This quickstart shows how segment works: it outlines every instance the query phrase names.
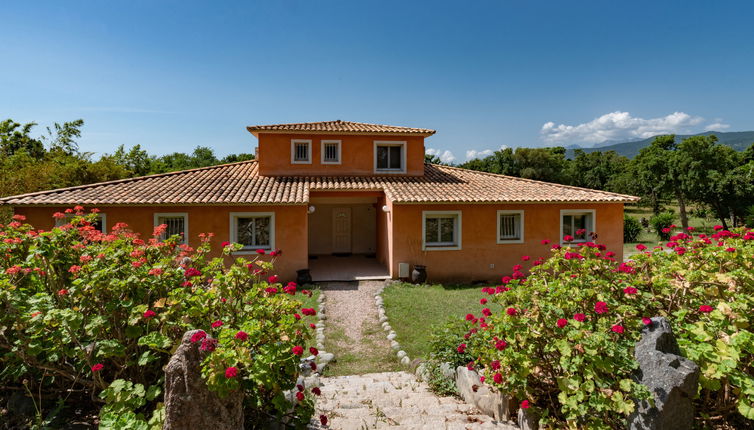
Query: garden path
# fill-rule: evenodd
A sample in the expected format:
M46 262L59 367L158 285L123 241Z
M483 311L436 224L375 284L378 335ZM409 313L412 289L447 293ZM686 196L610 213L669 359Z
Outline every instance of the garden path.
M327 351L335 354L336 362L330 364L325 372L327 376L320 379L322 395L317 399L316 410L310 429L378 429L385 428L416 429L497 429L514 430L516 426L497 422L460 400L452 397L440 397L431 392L426 383L417 381L413 374L397 370L402 369L379 323L374 298L379 288L383 285L383 281L363 281L356 283L329 283L322 285L322 292L325 296L326 316L325 330ZM322 413L330 419L327 427L321 426L318 419Z

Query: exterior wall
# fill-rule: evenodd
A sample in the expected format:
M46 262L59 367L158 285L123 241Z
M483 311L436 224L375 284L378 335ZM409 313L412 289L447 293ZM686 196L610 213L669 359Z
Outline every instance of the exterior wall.
M376 204L364 203L357 204L351 203L321 204L314 203L316 211L309 215L309 254L316 255L330 255L333 251L333 208L351 208L351 252L355 254L374 254L376 250Z
M106 216L106 230L110 231L117 221L127 223L132 230L145 238L151 237L153 231L154 213L161 212L188 212L189 245L196 247L199 243L198 234L205 232L215 233L212 243L214 256L220 255L220 243L230 240L230 212L275 212L275 247L283 251L283 255L276 259L275 271L284 281L295 280L297 270L308 267L307 206L149 206L119 206L115 207L97 206ZM52 213L64 211L65 207L15 207L14 212L27 216L27 221L36 228L48 230L55 226ZM249 257L257 257L254 252Z
M406 141L406 175L415 176L420 176L424 174L424 138L420 136L387 136L381 135L371 136L367 135L279 134L260 133L259 138L258 156L259 162L259 174L265 176L299 176L306 175L329 176L375 176L375 159L374 148L374 141ZM310 139L312 143L312 164L291 164L291 139ZM321 163L321 140L341 140L341 163L333 165Z
M540 244L541 239L549 239L556 243L560 237L560 209L594 209L596 231L599 236L596 242L606 245L608 249L616 253L619 262L622 258L623 232L623 203L613 204L535 204L503 205L483 204L469 205L447 204L425 205L393 205L391 213L392 219L392 254L389 267L391 275L396 278L398 271L398 263L423 264L427 266L429 281L454 281L466 283L476 281L497 281L502 276L511 274L513 265L521 264L528 268L533 260L540 256L548 257L550 247ZM434 250L422 251L422 212L426 210L461 210L461 250ZM524 209L524 244L497 244L497 210L518 210ZM524 255L532 256L531 262L523 263L519 258Z

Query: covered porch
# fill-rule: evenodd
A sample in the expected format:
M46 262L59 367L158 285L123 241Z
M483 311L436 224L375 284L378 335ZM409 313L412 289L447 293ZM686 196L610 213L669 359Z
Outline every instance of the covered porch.
M373 256L361 255L340 256L328 255L322 255L320 256L311 256L309 260L309 265L310 273L314 282L347 281L380 280L390 279L390 275L388 269Z

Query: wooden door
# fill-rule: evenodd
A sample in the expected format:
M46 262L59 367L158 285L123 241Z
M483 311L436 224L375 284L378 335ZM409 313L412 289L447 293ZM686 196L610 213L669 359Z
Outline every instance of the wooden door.
M334 208L332 214L333 212L333 253L348 253L352 252L351 243L351 208Z

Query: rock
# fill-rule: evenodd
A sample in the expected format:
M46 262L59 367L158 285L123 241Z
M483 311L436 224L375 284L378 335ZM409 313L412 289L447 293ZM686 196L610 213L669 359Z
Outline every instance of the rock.
M454 380L456 377L456 371L449 362L442 362L439 366L441 372L446 379L450 380Z
M654 406L647 400L637 402L637 410L628 418L630 430L677 430L692 428L694 415L692 399L696 394L700 370L696 364L680 355L680 350L667 320L661 317L656 317L642 329L642 337L636 345L634 355L639 364L638 380L647 387L654 397Z
M397 356L400 360L401 359L407 356L406 352L402 350L401 350L397 352Z
M383 314L379 319L379 323L383 323L388 321L388 320L387 316Z
M326 315L323 313L318 313L317 316L320 321L325 320L327 319Z
M183 430L199 428L211 428L215 430L240 430L244 428L243 395L241 391L233 392L223 398L208 389L201 375L200 364L207 354L199 350L200 342L191 343L191 336L200 330L192 330L184 334L181 344L171 358L165 369L165 411L164 430Z
M397 341L393 340L392 340L390 344L391 344L391 348L396 351L400 350L400 345Z
M392 328L387 322L386 325L383 325L383 329L386 331L392 331Z
M419 358L416 358L411 361L409 368L410 367L411 372L417 374L418 372L418 367L422 365L423 364L423 360Z
M320 352L319 355L320 363L326 364L334 360L335 357L334 354L326 352Z
M477 372L468 370L466 367L458 366L455 372L455 380L458 392L466 402L477 407L482 412L494 418L498 421L508 421L510 412L508 407L509 403L508 397L488 385L480 382L480 376Z
M402 365L407 366L409 366L410 362L410 360L408 356L403 356L400 361Z
M388 335L387 334L387 339L390 340L395 340L397 336L397 335L394 331L390 331Z
M429 378L430 376L426 368L426 364L425 363L421 363L416 366L415 374L418 380L426 382Z
M530 410L532 409L525 409L519 408L517 417L518 425L521 430L538 430L539 417Z

